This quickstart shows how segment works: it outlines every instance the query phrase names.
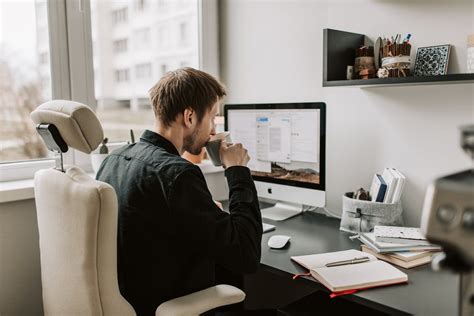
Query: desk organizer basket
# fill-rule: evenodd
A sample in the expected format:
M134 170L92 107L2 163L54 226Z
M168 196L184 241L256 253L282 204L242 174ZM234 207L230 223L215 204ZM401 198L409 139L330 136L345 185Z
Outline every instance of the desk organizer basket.
M368 232L372 230L375 225L396 226L403 226L402 211L403 213L401 202L393 203L383 203L353 199L353 192L343 194L343 211L339 230L353 233L362 232Z

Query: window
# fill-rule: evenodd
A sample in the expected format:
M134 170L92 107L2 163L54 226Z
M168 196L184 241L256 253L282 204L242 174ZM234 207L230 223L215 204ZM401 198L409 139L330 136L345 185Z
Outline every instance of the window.
M127 51L128 44L128 40L126 39L122 39L118 40L115 40L113 43L113 47L114 53L122 53Z
M158 0L158 10L162 13L166 13L168 10L170 6L170 0ZM191 0L190 2L192 2Z
M163 25L159 26L158 29L158 46L159 48L168 49L173 49L171 41L172 37L176 38L175 42L179 42L179 35L175 33L173 33L173 29L168 26L168 23L164 22Z
M143 64L140 64L136 65L135 70L137 79L141 79L150 78L152 73L152 67L151 63L147 63Z
M135 3L135 9L138 11L143 11L146 5L146 1L144 0L136 0Z
M39 64L44 65L49 63L49 56L48 52L44 51L39 53Z
M135 47L137 49L146 49L151 47L150 36L150 29L148 26L147 28L143 28L135 31L134 33Z
M161 48L166 46L165 43L165 27L159 27L158 30L158 47L160 47Z
M29 113L35 106L51 99L71 99L89 105L96 110L106 136L112 141L128 140L131 127L138 138L143 129L153 127L153 113L149 103L148 90L161 77L161 71L179 67L182 60L192 67L204 69L212 73L218 73L217 34L217 0L184 0L178 3L174 0L161 1L117 0L104 1L100 0L81 1L85 10L78 10L78 1L35 0L9 1L0 0L0 31L9 30L0 34L0 181L32 178L35 171L54 166L54 162L38 136L29 118ZM134 32L127 27L127 23L141 28L149 28L150 49L135 49ZM73 149L64 155L66 163L79 165L87 171L91 170L89 155L78 154ZM188 22L188 39L191 44L184 48L179 45L180 37L179 22ZM143 64L151 64L151 77L136 79L135 67ZM127 54L114 54L113 41L127 38ZM154 10L145 20L142 14L130 15L130 10L141 7L142 2L145 10ZM130 38L134 46L134 54L128 54ZM147 66L138 72L148 73ZM161 39L167 43L165 52ZM157 34L162 26L162 35ZM92 21L92 31L88 22ZM31 160L44 157L48 159Z
M168 68L166 64L162 64L161 67L161 75L164 75L168 70Z
M131 128L137 137L145 130L153 127L154 116L149 99L148 91L160 78L164 72L180 67L182 60L186 60L189 66L199 68L198 23L198 0L188 0L177 6L175 0L143 1L144 10L153 9L153 14L147 15L145 20L141 14L132 14L128 16L128 24L140 26L139 28L131 29L120 27L114 27L115 19L108 23L113 25L107 25L107 15L118 16L117 10L113 10L114 4L121 5L121 10L139 10L143 4L138 0L114 0L110 6L98 6L102 1L91 2L91 11L93 12L92 27L93 40L101 45L93 51L94 57L94 71L99 72L95 77L95 95L97 102L97 114L103 125L105 135L111 141L128 141ZM127 54L121 54L124 44L117 42L113 43L112 54L100 48L112 44L111 33L116 41L128 38ZM194 44L184 47L180 44L183 39ZM180 31L179 23L185 24Z
M5 30L0 37L0 148L0 163L50 157L50 155L36 131L29 115L37 106L51 98L49 51L48 25L45 0L26 0L22 1L0 1L0 30Z
M115 70L115 81L118 83L125 82L129 81L129 70L127 69L117 69L119 70Z
M46 1L42 0L44 1L36 1L36 5L35 12L36 17L37 25L42 25L47 26L47 5Z
M180 41L181 44L186 44L188 40L188 24L185 22L181 23L180 23L179 27Z
M114 26L115 25L122 23L127 22L128 16L128 8L123 8L119 9L112 11L112 16Z

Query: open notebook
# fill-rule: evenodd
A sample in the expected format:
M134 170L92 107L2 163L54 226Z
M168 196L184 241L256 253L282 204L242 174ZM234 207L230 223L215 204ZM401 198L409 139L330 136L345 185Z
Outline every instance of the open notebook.
M360 289L407 282L408 278L406 274L400 271L386 262L379 260L371 254L352 249L350 250L302 256L293 256L291 259L308 269L313 277L333 292L337 292ZM339 266L326 267L326 264L363 257L367 257L368 261L361 263L341 265Z

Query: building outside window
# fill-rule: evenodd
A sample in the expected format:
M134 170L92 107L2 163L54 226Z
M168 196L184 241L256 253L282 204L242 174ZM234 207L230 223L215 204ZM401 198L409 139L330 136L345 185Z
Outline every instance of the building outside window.
M187 44L188 40L188 24L185 22L183 22L179 24L179 32L180 36L179 41L180 39L180 44Z
M128 45L128 40L126 39L122 39L118 40L115 40L113 43L114 54L115 53L122 53L127 51Z
M127 22L128 18L128 8L120 8L122 9L113 10L112 13L113 24L118 24Z
M117 83L128 82L129 80L129 69L117 69L119 70L115 70L115 80Z
M146 63L144 64L140 64L136 65L135 70L137 79L143 79L150 78L152 74L152 64L150 63Z
M163 44L164 40L164 34L165 30L164 27L159 27L157 31L157 46L161 48L165 46Z
M135 5L135 9L138 11L143 11L145 9L146 5L146 0L136 0Z
M169 9L171 2L170 4L170 0L158 0L158 8L159 12L163 13L167 13Z
M146 128L152 128L154 116L149 99L148 91L160 78L167 71L182 67L185 60L187 66L199 68L198 25L198 0L188 0L176 5L175 0L144 1L143 6L153 14L147 15L120 13L116 12L128 12L135 11L142 7L142 2L135 0L105 1L91 0L92 29L93 39L97 44L94 48L94 71L99 72L96 77L95 88L95 93L97 101L97 114L104 128L105 135L111 141L124 141L129 140L131 128L138 137ZM126 51L122 51L123 45L113 41L128 38ZM111 15L115 18L107 25L107 15ZM132 26L140 26L133 30ZM113 51L108 50L109 44ZM117 25L116 20L122 22ZM186 46L181 43L187 41ZM121 53L116 53L116 48Z
M162 64L160 68L161 68L161 75L164 75L168 70L168 66L166 64Z
M49 62L49 56L48 52L43 52L39 54L39 64L48 64Z
M135 47L137 49L146 49L151 48L150 28L148 26L147 28L143 28L135 31L134 33Z

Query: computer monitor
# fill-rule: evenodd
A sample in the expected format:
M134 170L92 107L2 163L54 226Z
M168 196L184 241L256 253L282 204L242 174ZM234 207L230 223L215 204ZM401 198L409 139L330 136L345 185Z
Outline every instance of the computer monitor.
M317 207L325 207L325 133L326 111L325 103L282 103L260 104L226 104L224 108L225 114L225 129L229 131L233 143L242 143L248 151L250 158L248 165L251 171L257 190L258 196L276 201L276 206L262 210L262 217L277 220L282 220L301 213L305 205Z

